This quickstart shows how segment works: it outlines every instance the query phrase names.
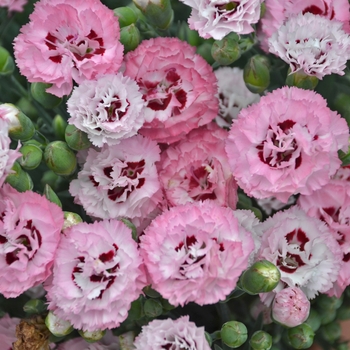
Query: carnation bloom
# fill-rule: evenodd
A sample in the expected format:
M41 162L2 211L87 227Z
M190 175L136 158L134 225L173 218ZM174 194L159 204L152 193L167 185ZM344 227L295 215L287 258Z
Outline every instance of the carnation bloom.
M51 268L60 238L60 234L64 219L62 210L55 204L49 201L44 197L36 193L29 191L23 193L19 193L6 183L0 191L0 277L2 282L0 285L0 292L7 298L15 298L28 289L45 280L51 273Z
M204 331L204 327L197 327L194 323L189 321L189 316L183 316L175 320L169 318L164 320L153 320L147 325L142 327L142 331L136 338L134 344L136 350L159 350L166 349L179 350L183 349L190 350L209 350L211 349L206 339Z
M132 239L131 230L123 222L116 220L105 220L91 224L82 223L72 226L65 230L58 247L53 270L53 277L46 287L48 293L49 309L53 311L56 316L71 323L75 328L87 331L94 331L102 329L118 327L120 323L126 319L132 302L138 298L144 286L140 278L142 274L140 267L142 262L139 256L136 242Z
M264 15L259 22L259 28L258 35L263 49L268 53L268 40L284 23L289 18L299 14L311 13L315 15L319 15L329 19L344 22L344 28L348 23L350 19L349 5L348 0L286 0L282 1L278 0L265 0L265 6L266 10Z
M174 206L196 201L209 199L222 206L228 206L235 210L237 201L237 185L232 176L225 151L225 140L227 137L227 132L219 128L215 123L211 123L206 126L194 130L188 134L186 138L175 144L173 144L162 153L161 160L158 164L159 177L164 189L166 197L170 206Z
M152 287L156 290L173 305L183 305L192 301L200 305L212 304L224 299L235 287L238 279L243 270L247 268L249 256L254 249L254 244L251 233L245 230L240 224L233 211L228 208L221 207L210 201L203 201L174 207L155 218L145 230L145 234L140 237L141 243L141 253L152 282Z
M299 193L307 195L326 184L340 166L341 162L338 157L337 151L341 149L347 152L348 146L349 131L346 121L327 107L326 100L320 95L312 91L300 89L295 87L283 87L261 98L260 102L242 110L237 121L234 121L226 141L226 149L233 174L241 188L249 195L258 198L266 198L274 196L281 201L286 203L291 195Z
M155 39L144 40L136 49L125 56L126 69L124 74L137 81L144 99L146 106L143 112L146 122L140 130L141 134L159 142L171 143L179 140L193 129L211 122L217 116L218 108L218 101L215 95L217 93L216 78L209 64L200 56L195 53L196 48L176 38L165 38L159 37Z
M21 33L14 39L14 52L17 64L21 73L31 82L41 82L53 84L47 91L57 96L61 97L70 93L73 85L73 80L79 84L86 80L93 80L99 75L118 72L123 58L123 47L119 41L120 33L118 19L111 10L102 4L100 0L74 0L74 2L65 0L41 0L35 4L34 12L30 16L30 22L21 28Z
M315 14L307 13L305 15L301 14L295 17L292 17L282 26L278 30L269 40L269 51L278 56L283 60L290 65L291 73L302 70L306 74L321 79L326 75L334 73L341 75L346 74L342 71L346 68L346 63L350 58L350 37L342 28L342 23L337 21L333 21Z
M7 314L6 314L1 318L0 319L0 341L1 347L5 350L10 350L12 349L12 345L16 340L17 339L16 334L16 326L20 323L20 319L16 318L12 318Z
M233 119L236 119L241 109L246 107L251 104L259 101L260 95L251 93L246 86L243 77L243 71L237 67L221 67L215 71L218 82L219 105L220 109L219 114L216 118L217 124L221 127L226 127L230 128Z
M23 7L27 2L27 0L0 0L0 7L5 7L10 11L22 12L23 11Z
M302 210L296 206L287 210L278 212L272 217L267 219L262 225L263 233L260 250L258 254L258 259L265 259L273 263L279 268L281 275L281 280L275 291L282 290L284 285L291 287L299 287L305 294L310 299L314 298L317 294L327 292L332 286L337 279L342 262L343 255L338 243L327 226L319 219L310 217Z
M78 179L71 181L69 192L75 197L75 202L83 206L88 214L103 219L123 217L144 217L156 208L161 199L161 194L157 171L155 164L160 158L160 150L157 144L153 141L143 137L139 134L130 138L122 140L118 145L108 147L106 144L99 152L90 148L83 168L78 174Z
M238 34L247 34L255 31L251 25L257 23L260 17L260 7L262 0L241 0L237 1L223 0L180 0L184 3L192 8L191 16L188 20L189 26L192 30L197 30L200 36L206 39L213 38L216 40L220 40L229 33L234 32Z
M296 287L290 287L283 289L276 294L272 306L272 316L274 320L283 325L289 327L295 327L305 322L309 315L310 309L310 303L306 296L300 288Z
M74 89L72 94L67 103L68 111L71 116L68 121L79 129L87 133L89 139L95 146L102 147L105 142L111 145L119 143L121 139L130 137L136 135L138 130L143 124L144 120L141 112L144 105L139 88L135 81L134 81L120 73L116 75L107 75L100 78L96 81L85 81L80 85Z
M345 289L350 283L350 183L343 180L331 180L330 182L317 191L308 196L300 196L298 202L302 209L310 216L318 218L325 222L332 231L339 244L342 251L342 259L343 261L338 278L332 289L328 291L328 295L335 295L339 298Z

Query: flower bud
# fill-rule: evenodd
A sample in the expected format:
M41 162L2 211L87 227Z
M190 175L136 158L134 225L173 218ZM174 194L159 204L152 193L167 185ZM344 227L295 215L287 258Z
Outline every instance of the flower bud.
M343 342L345 343L341 343L337 345L334 349L337 350L349 350L348 343L349 342Z
M324 294L320 294L316 300L318 308L324 310L331 311L339 309L342 305L343 301L343 298L342 297L338 298L334 296L332 297L330 297Z
M31 101L29 101L29 99L25 97L21 97L16 103L17 108L19 109L33 121L36 121L38 118L38 111L33 105Z
M45 149L44 155L44 159L48 167L58 175L64 176L68 176L74 173L76 169L77 163L75 155L65 142L61 141L55 141L50 143L49 143Z
M51 202L56 204L57 205L62 208L62 204L58 196L57 195L48 184L46 184L44 189L44 193L43 193L47 199Z
M140 32L139 31L135 24L129 24L131 25L121 28L120 33L120 41L124 46L124 53L135 50L136 48L139 44L141 40Z
M67 335L73 331L73 328L70 322L63 320L59 318L51 311L50 310L45 320L45 323L50 332L57 337L62 337Z
M314 332L315 332L319 329L321 325L321 321L319 313L313 308L311 308L310 311L309 316L305 322L306 323L311 327Z
M86 133L77 128L73 125L68 124L65 130L65 138L66 142L70 148L76 151L83 150L88 148L91 146L91 142L88 138Z
M181 24L179 26L177 34L178 38L189 43L192 46L197 46L200 44L201 40L201 39L197 31L193 30L191 30L186 22L181 22Z
M44 107L48 109L52 109L56 107L61 103L62 100L63 99L51 94L46 91L47 88L51 87L51 84L38 82L36 82L31 84L31 91L32 97Z
M23 171L23 170L18 162L16 161L11 169L12 173L9 174L6 178L5 182L9 184L18 191L20 192L24 192L28 190L32 190L33 188L33 183L31 178L27 172Z
M204 42L204 43L197 47L197 54L198 54L204 58L207 62L208 64L212 65L215 61L211 53L212 45L212 43L208 41Z
M83 222L82 218L77 214L76 213L64 211L64 222L62 230L63 230L70 227L80 223Z
M0 75L9 75L13 73L15 66L14 61L11 55L10 54L5 48L1 47L0 48Z
M26 170L32 170L38 167L40 164L42 160L43 153L41 149L37 146L33 144L26 144L21 147L20 152L22 153L22 157L18 160L22 168Z
M44 312L45 310L46 312L46 306L44 302L42 300L38 299L32 299L25 303L24 307L23 305L23 309L26 313L33 314L39 314Z
M260 55L256 55L251 57L247 63L244 68L244 80L247 87L251 92L256 93L261 93L269 86L270 82L270 78L269 65L266 57Z
M56 175L52 170L48 170L43 173L43 175L41 181L40 181L43 186L44 186L47 184L49 184L51 188L55 191L59 191L62 188L65 181L61 176Z
M17 140L26 141L32 138L35 132L35 128L31 120L23 113L19 110L13 105L9 103L0 104L0 112L1 118L5 119L9 124L9 135L12 139Z
M232 348L237 348L241 346L241 345L245 343L248 337L248 332L246 327L243 323L236 321L229 321L224 324L221 329L221 339L223 343Z
M313 330L311 328L308 324L304 323L300 325L293 328L288 329L287 336L288 342L289 340L290 345L296 349L308 349L313 344L314 334Z
M158 300L154 299L147 299L144 304L144 312L147 317L151 317L154 318L161 315L163 311L162 305L161 304Z
M267 350L271 349L272 345L272 336L266 332L261 330L254 332L249 342L250 346L253 350Z
M56 138L63 141L65 140L65 131L67 126L67 122L65 121L61 115L58 114L54 117L53 122L53 128Z
M216 62L217 62L221 65L229 65L237 60L241 57L241 50L237 41L237 38L229 34L221 40L217 40L213 42L211 53ZM237 36L234 32L233 34Z
M90 343L96 342L102 339L104 336L106 332L105 330L98 330L90 332L88 331L78 330L80 331L78 331L81 337L86 341Z
M247 270L243 273L240 279L240 283L243 290L252 295L262 293L269 292L273 290L278 284L280 279L280 271L275 265L270 262L266 260L262 260L256 262Z
M136 6L143 14L146 18L148 23L160 29L164 30L168 28L171 24L173 20L174 15L170 0L133 0Z
M321 327L319 332L326 341L330 343L333 343L340 339L342 331L341 328L340 324L337 322L332 322L328 324Z
M120 28L122 28L130 25L136 23L137 19L137 16L132 8L128 7L121 7L114 9L114 15L118 17Z
M286 80L286 85L291 86L293 86L304 89L312 90L317 86L318 82L318 78L314 76L310 76L306 74L302 71L298 71L294 73L291 73L289 68L288 74Z
M296 287L290 287L283 289L276 294L272 306L272 318L277 322L287 327L294 327L299 325L305 322L309 315L310 309L310 303L306 296L300 288Z

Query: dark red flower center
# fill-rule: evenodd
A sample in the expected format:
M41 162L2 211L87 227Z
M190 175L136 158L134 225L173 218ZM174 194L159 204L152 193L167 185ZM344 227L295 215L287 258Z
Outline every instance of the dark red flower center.
M213 184L208 179L208 175L210 174L206 166L201 166L197 168L191 167L189 177L189 190L190 190L189 194L192 199L196 201L203 201L207 199L215 200L217 197L212 188ZM194 195L190 193L193 192L197 193L199 191L192 191L198 189L201 193Z
M117 100L111 102L110 105L105 107L105 112L106 110L108 118L107 121L110 122L114 122L117 120L121 120L127 112L130 104L128 100L126 100L126 104L125 108L122 108L125 110L121 110L122 106L122 102L116 94L113 98ZM101 104L104 104L104 101L100 101Z

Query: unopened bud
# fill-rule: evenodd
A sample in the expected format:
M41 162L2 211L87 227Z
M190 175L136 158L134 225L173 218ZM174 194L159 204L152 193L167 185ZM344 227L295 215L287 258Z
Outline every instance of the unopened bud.
M65 131L67 126L67 122L65 121L61 115L58 114L54 117L53 122L53 128L56 138L63 141L65 140Z
M83 222L82 218L77 214L76 213L64 211L64 222L62 230Z
M207 62L208 64L212 65L215 61L211 53L212 45L213 44L207 41L197 47L197 54L198 54L204 58Z
M11 169L11 173L7 176L5 182L9 184L18 191L20 192L24 192L28 190L32 190L33 188L33 182L31 178L28 173L23 170L18 162L16 161Z
M237 38L230 34L225 37L221 40L215 40L212 46L211 53L216 62L217 62L221 65L229 65L237 60L241 57L241 50L239 45L237 41L239 37L234 33L233 33Z
M308 349L313 343L314 335L315 335L313 331L309 325L305 323L302 324L293 328L288 329L287 336L287 338L291 346L296 349Z
M340 324L337 322L332 322L328 324L321 327L320 329L320 333L325 340L330 343L333 343L340 339L342 331L341 328Z
M134 23L136 23L137 19L137 16L132 8L128 7L121 7L114 9L114 15L118 17L118 19L120 27L121 28L128 26Z
M342 305L343 301L343 297L338 298L333 296L334 297L330 297L324 294L320 294L316 300L317 304L317 307L324 310L331 311L339 309Z
M191 30L186 22L181 22L180 26L179 26L177 34L178 38L189 43L192 46L197 46L200 44L201 40L201 39L197 31L193 30Z
M48 184L46 184L44 189L44 193L43 193L47 199L51 202L56 204L60 207L62 208L62 204L58 196L57 195Z
M33 105L31 101L29 101L29 99L25 97L21 97L16 103L17 108L19 109L33 121L35 121L37 120L39 115L37 110Z
M131 25L121 28L120 33L120 42L123 44L124 48L124 53L135 50L136 48L139 44L141 40L140 32L139 31L135 24L129 24Z
M269 292L273 290L278 284L280 280L280 272L278 268L272 263L266 260L262 260L256 262L247 270L243 273L240 279L240 283L243 290L252 295L262 293Z
M11 55L10 54L5 48L1 47L0 48L0 75L9 75L13 73L15 66L14 61Z
M269 86L270 82L270 78L269 65L266 57L260 55L256 55L251 57L247 63L244 68L244 80L247 87L251 92L256 93L261 93Z
M23 305L23 309L26 313L33 314L39 314L45 311L46 311L46 307L45 302L39 299L32 299L25 303L24 307Z
M51 84L44 83L38 82L36 82L31 84L31 91L32 97L44 107L48 109L52 109L56 107L61 103L62 99L58 97L47 92L46 90L51 87Z
M72 125L68 124L65 130L65 139L67 143L70 148L76 151L83 150L88 148L92 145L86 133Z
M58 317L51 311L50 311L47 316L45 320L45 323L50 332L57 337L62 337L67 335L73 331L73 328L70 322L63 320Z
M286 77L286 85L291 86L293 86L304 89L312 90L317 86L318 82L319 81L317 77L308 75L306 74L302 71L298 71L294 73L291 73L289 68L287 79Z
M42 160L43 153L41 149L37 146L33 144L26 144L21 147L20 152L22 153L22 157L18 160L22 168L23 168L27 170L32 170L38 167L40 164Z
M253 350L270 350L272 346L272 336L266 332L261 330L254 332L249 342L250 346Z
M61 141L54 141L47 145L45 149L44 155L44 159L48 167L58 175L64 176L68 176L74 173L76 169L77 164L76 157L72 150L68 146L65 142Z
M236 321L229 321L224 324L221 329L221 340L228 346L232 348L237 348L241 346L241 345L245 343L248 337L248 332L246 327L243 323Z
M105 330L98 330L90 332L88 331L78 330L80 331L78 331L81 337L86 341L90 343L93 343L98 341L102 339L104 336L106 332Z
M319 329L321 325L321 321L319 313L313 308L311 308L310 311L309 316L305 322L306 323L311 327L314 332L315 332Z

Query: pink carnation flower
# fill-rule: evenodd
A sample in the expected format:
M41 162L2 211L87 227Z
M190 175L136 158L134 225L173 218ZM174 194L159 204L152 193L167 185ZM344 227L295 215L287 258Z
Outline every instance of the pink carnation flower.
M19 318L12 318L7 314L6 314L1 318L0 319L0 342L2 349L7 350L12 350L12 344L17 340L16 331L16 326L19 324L20 320Z
M219 128L215 123L211 123L206 126L194 130L188 134L186 138L171 146L162 153L161 160L158 165L159 177L164 189L166 197L170 206L174 206L196 201L202 201L207 199L212 200L219 205L231 207L232 209L236 209L237 197L237 185L232 176L225 151L225 140L227 137L227 132Z
M314 192L308 196L300 196L298 202L302 209L306 211L309 216L318 218L325 222L333 232L334 236L337 240L343 253L342 258L343 261L338 278L332 289L327 293L330 295L335 295L339 298L347 286L350 285L350 183L346 181L337 180L333 180L324 186L319 190Z
M246 231L240 224L233 211L228 208L221 207L210 201L203 201L174 207L155 218L140 238L141 242L141 252L152 282L152 287L156 290L173 305L183 305L192 301L200 305L212 304L224 299L235 287L238 279L243 270L247 268L249 256L254 249L254 243L250 232Z
M299 14L311 13L315 15L319 15L332 20L340 21L344 23L344 30L346 25L347 27L350 19L349 5L348 0L283 0L285 1L277 0L265 0L265 4L266 10L264 15L259 22L259 28L258 35L263 49L267 52L269 51L268 46L268 40L284 23L289 18Z
M123 140L117 145L109 147L106 145L99 151L90 148L83 168L78 174L78 179L71 181L69 192L75 197L75 202L83 206L88 214L103 219L123 217L127 217L132 218L145 216L154 210L161 199L161 194L157 171L155 164L160 158L160 150L158 146L155 142L139 135Z
M89 139L95 146L102 147L104 143L111 145L119 143L121 139L127 138L136 135L138 130L143 126L144 119L141 113L144 103L138 85L134 81L120 73L116 75L107 75L100 78L96 81L85 81L80 85L74 89L72 94L67 103L68 111L71 116L68 121L79 129L87 133Z
M218 82L219 105L220 109L219 114L215 120L220 127L226 127L230 129L233 119L236 119L241 109L260 100L260 95L251 93L246 86L243 77L243 71L237 67L222 67L215 71Z
M79 84L86 80L93 80L99 75L118 72L123 58L123 47L119 41L120 33L118 19L112 12L98 0L74 0L74 2L67 0L41 0L35 4L35 10L30 16L30 22L21 28L21 33L14 39L14 52L17 64L22 74L31 82L41 82L53 84L47 91L52 94L61 97L70 93L73 85L73 80Z
M270 52L277 55L289 65L292 73L302 70L306 74L321 79L326 75L334 74L345 75L343 71L346 67L346 63L350 58L350 37L342 28L342 23L337 21L333 21L317 15L306 13L291 18L282 26L278 30L269 40L269 48Z
M214 96L217 92L216 77L208 63L200 56L195 53L196 48L176 38L165 38L159 37L155 39L145 40L138 46L136 50L128 53L125 58L126 64L126 69L124 74L136 80L144 99L146 106L143 112L146 122L140 132L141 134L159 142L171 143L179 140L193 129L211 122L218 114L218 99Z
M179 350L183 349L192 350L209 350L211 349L206 339L204 331L204 327L197 327L194 323L189 321L189 316L183 316L175 320L169 318L164 320L153 320L147 325L142 327L142 330L135 340L134 345L136 350L159 350L166 349Z
M295 327L305 322L309 315L310 309L310 302L306 296L300 288L296 287L289 287L283 289L277 293L274 299L272 306L272 316L275 321L287 327Z
M300 89L295 87L283 87L261 98L260 102L241 111L238 120L234 121L226 141L226 149L233 174L241 188L249 195L258 198L266 198L274 196L279 200L286 203L291 195L299 193L308 195L325 185L335 173L341 164L337 152L340 148L347 152L348 147L349 131L346 121L335 112L330 110L322 96L312 91Z
M57 206L38 194L30 191L19 193L6 183L0 191L0 277L1 281L0 288L0 292L7 298L15 298L28 289L46 280L47 277L51 275L51 268L60 238L60 234L64 219L62 210Z
M23 7L27 2L27 0L0 0L0 7L5 7L9 10L8 11L22 12L23 11Z
M53 278L46 287L48 291L47 298L49 302L49 309L53 311L57 317L70 322L75 328L87 331L94 331L102 329L118 327L120 323L126 319L132 302L138 298L144 286L141 280L142 273L140 269L141 262L136 243L132 238L130 229L119 220L105 220L91 224L83 223L72 226L65 230L58 247L53 270Z
M278 292L286 285L290 287L299 287L305 294L310 299L314 298L317 294L327 292L332 286L337 279L342 262L343 255L339 245L329 229L321 220L309 217L304 211L295 206L283 212L278 212L272 217L266 220L262 225L263 234L261 242L260 252L258 254L258 259L265 259L273 263L279 268L281 275L281 280L275 291Z
M216 40L220 40L229 33L234 32L238 34L247 34L255 31L251 25L257 23L260 17L260 7L262 0L241 0L237 1L223 0L180 0L184 3L192 8L191 16L188 20L189 26L192 30L197 30L200 36L206 39L213 38Z

